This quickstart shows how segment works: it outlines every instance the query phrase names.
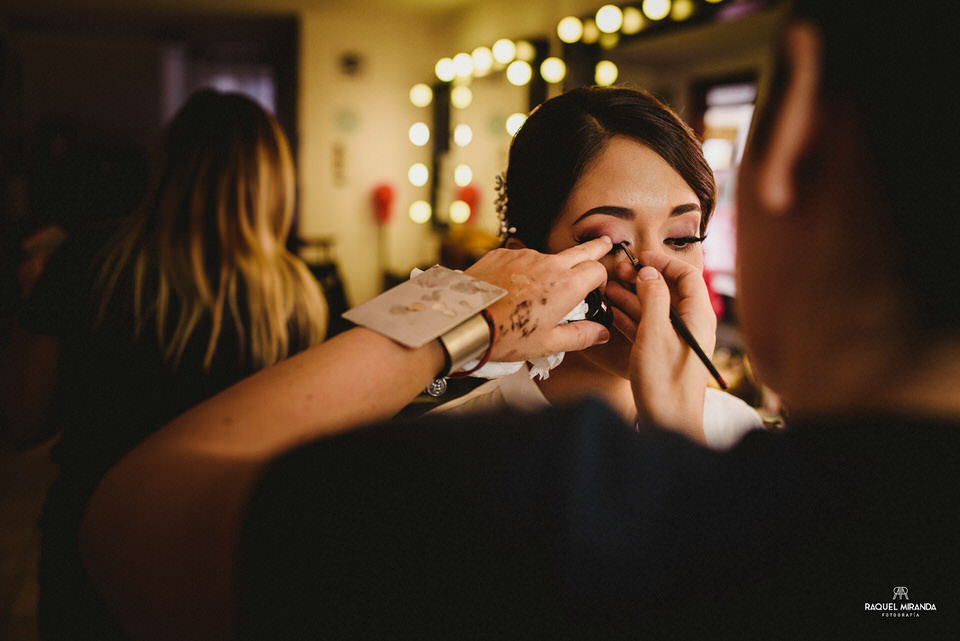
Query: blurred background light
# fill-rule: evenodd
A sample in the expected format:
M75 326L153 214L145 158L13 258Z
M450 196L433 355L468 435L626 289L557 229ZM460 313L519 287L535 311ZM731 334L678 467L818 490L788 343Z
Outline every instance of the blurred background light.
M536 56L536 49L529 41L521 40L516 42L515 58L529 63L529 62L533 61Z
M602 33L599 38L599 43L602 49L607 50L614 48L618 45L620 40L619 33L613 32L615 33Z
M451 102L454 107L460 109L465 109L472 103L473 97L473 93L469 87L461 85L453 88L450 96Z
M595 21L598 29L604 33L613 33L619 30L623 23L623 15L621 10L618 6L608 4L603 6L596 12Z
M623 10L623 21L622 32L628 35L631 35L637 33L643 28L644 20L642 12L635 7L628 7Z
M540 70L541 75L546 82L551 83L557 83L562 81L566 74L566 66L562 59L555 57L548 57L541 63Z
M453 135L455 144L461 147L468 145L472 141L473 135L472 129L469 125L461 123L455 127Z
M506 75L509 82L516 86L523 86L530 82L532 75L532 69L527 62L520 60L515 60L509 64L506 71Z
M410 88L409 99L414 106L421 107L427 107L432 101L433 93L431 87L423 83L419 83Z
M411 184L418 187L424 186L429 181L429 171L425 164L421 163L413 164L408 171L408 178Z
M675 21L683 21L690 17L693 13L695 8L694 5L693 0L674 0L671 12L671 18Z
M567 16L560 20L557 26L557 30L558 36L561 41L569 44L579 41L583 34L584 27L582 22L579 18L572 16Z
M435 74L440 81L447 82L452 81L456 74L454 64L452 59L448 57L445 57L438 60L435 66Z
M426 145L430 138L430 129L424 122L417 122L410 127L409 132L409 138L412 143L417 146L422 146Z
M494 60L502 64L506 64L514 60L516 52L516 46L513 41L506 39L500 39L493 44L492 53Z
M491 51L488 47L482 46L474 49L471 55L474 67L474 74L479 77L484 76L490 72L493 64L493 55Z
M473 60L470 54L464 53L458 53L453 59L454 72L457 77L464 78L469 77L473 71Z
M600 32L596 24L593 20L588 20L584 22L584 27L582 37L582 41L587 44L593 44L599 39Z
M601 86L610 86L616 82L619 72L617 67L613 62L606 60L598 62L595 68L595 83Z
M423 200L419 200L412 203L409 208L408 213L411 220L416 223L421 224L425 223L430 220L432 213L432 209L429 203Z
M457 223L465 223L470 217L471 210L469 204L462 200L455 200L450 204L449 211L449 217L452 222Z
M651 20L661 20L671 13L671 0L644 0L642 6L642 10L645 16Z
M473 173L471 167L465 164L458 164L454 171L454 181L457 186L463 187L471 183L473 179Z
M510 136L514 136L523 124L527 118L526 114L520 113L514 113L507 118L506 123L506 130Z

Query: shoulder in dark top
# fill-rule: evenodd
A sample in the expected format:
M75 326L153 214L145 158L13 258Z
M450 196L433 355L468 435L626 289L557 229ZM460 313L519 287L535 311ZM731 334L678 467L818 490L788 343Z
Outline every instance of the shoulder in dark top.
M887 633L928 639L960 623L960 562L952 516L959 510L960 426L887 419L803 426L778 434L754 433L728 453L709 452L667 432L634 433L602 405L585 404L534 415L503 413L379 426L318 441L281 458L264 477L252 498L241 555L241 626L248 639L320 634L351 638L388 634L393 638L508 636L603 638L652 634L668 638L885 638ZM906 586L919 604L934 603L939 609L894 621L864 604L890 601L893 588Z

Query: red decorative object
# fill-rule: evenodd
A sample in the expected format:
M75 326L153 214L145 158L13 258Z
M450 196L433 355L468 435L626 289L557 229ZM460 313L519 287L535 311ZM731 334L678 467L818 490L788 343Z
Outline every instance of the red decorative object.
M382 225L388 222L392 216L395 193L394 187L388 183L381 183L375 187L372 194L372 198L374 210L374 216L377 223Z
M470 208L470 216L468 221L473 219L476 213L476 209L479 201L480 193L474 182L458 188L456 199L465 202Z
M710 271L705 269L703 273L711 304L715 313L718 318L723 318L725 314L725 303L721 295L714 290L711 283L712 283L713 275Z

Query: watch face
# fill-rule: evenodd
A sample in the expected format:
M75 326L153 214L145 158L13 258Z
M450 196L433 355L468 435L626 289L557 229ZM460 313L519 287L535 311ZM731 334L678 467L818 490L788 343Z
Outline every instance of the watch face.
M411 348L419 347L438 337L484 309L506 294L505 290L460 272L437 265L367 302L344 313L343 318L373 330Z

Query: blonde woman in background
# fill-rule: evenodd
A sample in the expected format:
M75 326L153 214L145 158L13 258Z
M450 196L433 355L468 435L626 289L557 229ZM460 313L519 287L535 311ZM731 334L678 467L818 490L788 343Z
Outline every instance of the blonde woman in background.
M98 481L119 458L169 420L244 377L322 340L327 319L322 292L302 261L288 251L285 244L292 225L295 196L294 167L288 143L276 119L246 96L204 90L193 95L167 126L162 136L143 204L121 222L79 232L54 254L23 309L4 371L2 426L6 439L26 447L61 433L51 452L61 471L49 494L41 520L39 625L42 639L107 639L121 637L87 583L77 553L77 527L87 501Z

